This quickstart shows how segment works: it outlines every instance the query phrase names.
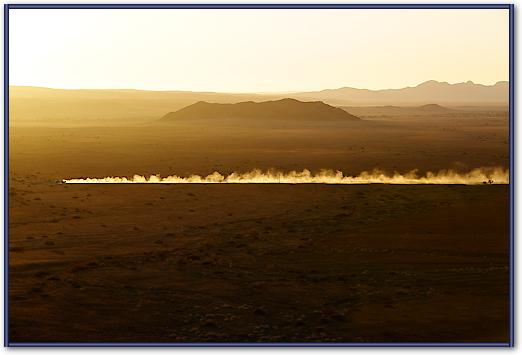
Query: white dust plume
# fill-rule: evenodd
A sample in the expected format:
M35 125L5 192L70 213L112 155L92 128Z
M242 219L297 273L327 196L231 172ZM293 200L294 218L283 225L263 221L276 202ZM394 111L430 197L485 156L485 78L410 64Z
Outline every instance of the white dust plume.
M481 167L464 173L451 170L443 170L436 172L429 172L423 175L419 175L416 169L403 174L396 172L390 174L378 169L363 172L356 176L346 176L341 171L327 170L322 170L315 174L308 170L284 172L274 170L262 171L257 169L242 173L236 172L226 175L216 172L206 176L193 175L186 177L182 177L174 175L163 177L156 175L145 176L135 175L131 178L123 177L115 177L93 178L95 177L65 179L61 182L68 184L115 184L138 183L177 184L253 183L254 184L267 183L290 184L413 184L463 184L467 185L486 184L509 184L509 173L507 169L496 167Z

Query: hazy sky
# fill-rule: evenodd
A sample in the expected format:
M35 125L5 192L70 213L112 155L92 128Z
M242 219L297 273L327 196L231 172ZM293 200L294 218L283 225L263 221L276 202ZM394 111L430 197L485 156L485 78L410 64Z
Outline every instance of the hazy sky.
M10 84L68 88L132 88L136 89L251 92L318 90L346 86L375 89L413 86L430 79L455 83L469 80L486 84L508 79L508 10L220 10L19 10L10 10Z

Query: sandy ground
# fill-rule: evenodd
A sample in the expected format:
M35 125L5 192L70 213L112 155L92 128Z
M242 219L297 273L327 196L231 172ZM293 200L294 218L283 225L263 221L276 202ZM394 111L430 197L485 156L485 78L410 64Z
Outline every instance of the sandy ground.
M285 171L305 168L316 170L325 168L338 169L348 174L357 174L364 170L378 168L403 172L413 169L437 171L451 168L464 171L481 166L509 166L508 120L503 114L489 119L448 119L425 117L417 121L367 121L339 123L303 123L298 126L287 124L265 126L248 124L238 125L235 121L218 123L210 121L189 122L164 126L148 125L129 127L36 128L12 127L10 133L10 162L12 171L56 179L79 177L100 177L114 175L154 174L169 175L209 174L217 170L223 173L259 169L277 168Z
M41 128L11 127L9 213L10 341L185 342L351 342L355 341L416 342L508 341L509 281L508 186L262 185L62 185L54 181L71 177L144 174L186 174L274 167L286 170L332 168L354 173L375 167L401 170L508 166L507 121L500 117L475 121L367 122L331 127L242 127L214 128L207 126L84 128Z

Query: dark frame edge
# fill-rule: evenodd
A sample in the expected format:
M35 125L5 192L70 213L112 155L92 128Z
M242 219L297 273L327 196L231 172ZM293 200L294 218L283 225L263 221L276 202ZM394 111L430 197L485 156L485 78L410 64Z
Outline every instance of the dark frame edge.
M9 14L10 4L4 4L4 347L10 346L9 337L9 298L8 294L9 274L9 240L8 225L9 217L8 213L9 209L8 205L9 201L8 195L9 191L9 113L9 41Z
M82 3L74 4L52 4L20 3L18 4L5 4L11 9L507 9L511 9L512 3L468 4L464 3L448 4L425 4L421 3L403 4L394 4L378 3L372 4L356 3L352 4L346 3L337 4L333 3L313 4L271 3L262 3L242 4L224 3L220 4L210 3L190 4L192 3L164 4L159 3L143 4L121 4L113 3L101 4L103 3L93 4Z
M515 9L514 4L510 4L509 7L509 123L509 138L510 160L510 202L510 223L509 227L510 233L510 318L510 334L509 341L510 347L515 347L515 257L515 149L516 143L514 138L515 130L515 41Z
M214 4L210 3L194 4L187 3L175 4L78 4L4 4L4 347L162 347L457 347L515 347L515 255L514 251L515 245L514 235L515 231L515 167L514 163L515 149L514 131L515 97L515 7L513 3L486 4L348 4L225 4ZM70 343L65 342L61 343L18 343L9 341L8 287L9 281L8 271L9 263L9 235L8 231L9 191L9 58L9 9L254 9L427 9L507 9L509 13L509 110L510 188L510 261L510 330L508 342L474 343L358 343L196 343Z

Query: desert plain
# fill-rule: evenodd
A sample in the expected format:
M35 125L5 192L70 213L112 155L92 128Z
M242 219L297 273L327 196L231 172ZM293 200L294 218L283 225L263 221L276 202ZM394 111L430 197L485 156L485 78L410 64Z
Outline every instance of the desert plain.
M452 185L188 184L72 185L60 183L67 178L162 174L181 176L275 168L281 171L335 169L351 175L375 168L403 173L417 168L420 173L445 169L464 171L483 166L509 167L509 135L507 106L414 109L342 107L361 120L326 122L320 119L297 123L285 121L197 120L192 121L120 120L115 124L93 123L17 124L12 118L9 133L9 329L11 342L156 342L179 343L202 342L342 342L508 342L509 336L509 185Z

